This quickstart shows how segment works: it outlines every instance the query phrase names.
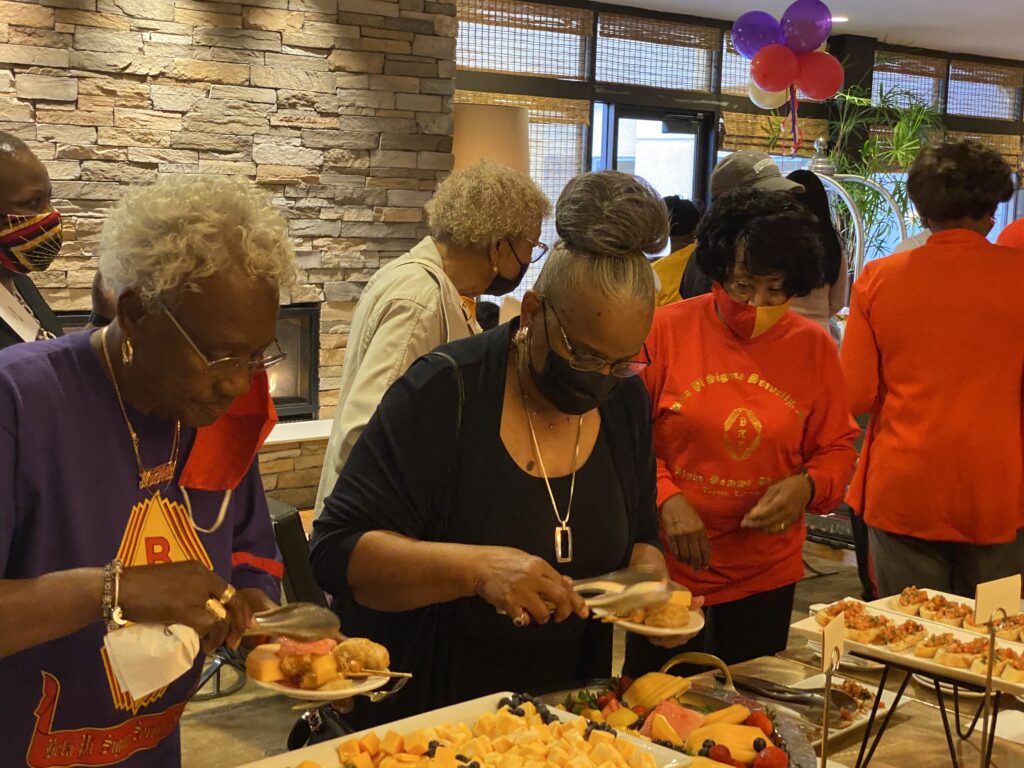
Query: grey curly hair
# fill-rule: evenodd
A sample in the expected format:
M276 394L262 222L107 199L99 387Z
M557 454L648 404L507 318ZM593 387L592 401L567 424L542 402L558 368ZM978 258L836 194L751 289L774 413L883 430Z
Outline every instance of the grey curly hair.
M194 281L233 267L242 269L246 274L263 279L280 290L293 284L295 277L294 249L284 217L272 207L268 196L248 180L220 176L165 176L148 186L130 192L110 214L101 232L99 269L105 286L117 295L133 288L147 304L163 295L181 289L194 290Z

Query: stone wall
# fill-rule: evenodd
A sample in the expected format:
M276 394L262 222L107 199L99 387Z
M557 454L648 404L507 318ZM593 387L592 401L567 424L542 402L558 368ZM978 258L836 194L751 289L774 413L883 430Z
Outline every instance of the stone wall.
M260 468L267 494L300 509L308 509L313 507L318 488L327 445L326 439L266 446L260 453Z
M423 0L243 0L221 3L193 0L45 0L18 3L0 0L0 128L22 137L49 167L56 205L66 216L66 244L58 262L36 278L54 309L86 309L96 261L96 240L107 208L132 184L144 184L165 173L240 174L265 187L288 218L299 254L300 284L281 301L324 301L321 329L321 418L333 417L351 312L362 287L375 270L425 235L422 206L451 164L452 104L456 24L454 3Z

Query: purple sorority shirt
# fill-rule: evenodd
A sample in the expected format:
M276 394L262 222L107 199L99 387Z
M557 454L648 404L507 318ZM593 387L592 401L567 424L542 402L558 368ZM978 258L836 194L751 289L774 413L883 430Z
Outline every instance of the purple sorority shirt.
M120 555L126 566L197 559L239 588L256 587L278 600L280 563L256 461L232 496L224 524L214 534L198 534L189 522L177 482L144 490L138 489L138 472L128 432L112 386L84 332L54 340L16 345L0 351L0 573L4 579L24 579L79 567L99 567ZM137 702L119 688L107 668L103 651L104 623L97 622L70 635L0 659L0 765L25 765L35 768L67 766L180 767L179 719L203 665L201 653L190 673ZM169 460L174 428L167 422L144 415L128 406L128 414L139 437L144 466L151 467ZM215 521L223 494L194 491L189 493L197 526L209 529ZM181 469L196 432L183 428Z

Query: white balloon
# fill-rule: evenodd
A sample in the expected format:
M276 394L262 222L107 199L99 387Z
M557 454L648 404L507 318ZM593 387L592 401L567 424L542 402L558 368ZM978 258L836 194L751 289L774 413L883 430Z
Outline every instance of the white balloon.
M774 92L766 91L758 87L752 80L748 82L748 95L752 102L757 106L763 109L776 109L784 105L787 101L789 97L789 91L785 90Z

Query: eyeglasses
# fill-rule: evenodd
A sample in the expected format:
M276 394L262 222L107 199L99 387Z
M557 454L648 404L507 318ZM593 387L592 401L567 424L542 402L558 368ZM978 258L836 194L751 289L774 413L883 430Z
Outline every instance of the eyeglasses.
M620 378L629 378L637 375L644 371L652 362L646 343L643 344L642 350L645 360L634 359L628 360L609 361L602 357L578 351L570 341L564 330L564 326L553 305L544 298L543 303L545 310L550 305L557 322L565 345L570 354L569 363L573 369L585 372L595 372L609 366L611 375ZM545 333L547 337L547 324L545 320Z
M239 356L227 356L211 360L198 346L167 307L161 301L160 306L163 312L174 325L192 349L204 363L208 372L226 375L234 374L247 367L251 374L258 370L264 370L277 364L286 359L287 353L282 350L276 338L272 343L273 352L258 358L256 354L247 357Z
M549 246L541 242L536 242L524 236L520 238L530 244L532 249L531 254L530 263L536 263L542 259L549 252ZM519 257L512 243L511 239L506 240L510 248L518 261Z

